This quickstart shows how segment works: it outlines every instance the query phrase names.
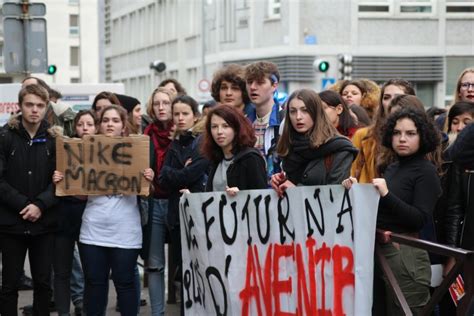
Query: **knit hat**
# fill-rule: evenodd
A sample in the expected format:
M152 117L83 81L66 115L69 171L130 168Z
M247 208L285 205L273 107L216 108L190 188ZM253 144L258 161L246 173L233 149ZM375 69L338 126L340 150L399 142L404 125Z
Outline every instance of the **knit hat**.
M125 95L119 94L115 94L119 100L122 107L127 110L127 113L131 113L136 106L136 105L140 104L140 101L137 99L133 97Z

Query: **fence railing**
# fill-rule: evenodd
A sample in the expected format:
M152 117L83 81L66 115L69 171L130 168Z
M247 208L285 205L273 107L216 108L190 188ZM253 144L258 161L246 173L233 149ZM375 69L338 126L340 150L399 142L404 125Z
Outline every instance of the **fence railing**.
M425 250L431 253L447 257L451 257L455 259L455 265L451 270L444 278L441 284L436 288L429 301L422 310L421 315L430 315L437 304L448 291L449 288L459 274L462 273L465 287L465 294L458 304L456 311L457 315L466 315L471 304L474 304L474 252L459 248L454 248L404 235L381 230L377 229L378 240L383 240L387 242L395 242L406 245ZM412 313L394 275L380 249L378 241L375 246L375 250L376 256L395 296L406 315L412 315Z

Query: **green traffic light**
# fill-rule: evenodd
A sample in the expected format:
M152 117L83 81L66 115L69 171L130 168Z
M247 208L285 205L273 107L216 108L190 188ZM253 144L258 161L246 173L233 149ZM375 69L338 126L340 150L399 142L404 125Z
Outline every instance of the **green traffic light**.
M329 63L326 61L321 61L318 66L319 71L322 72L327 72L329 68Z
M49 65L47 71L48 74L50 75L54 75L56 73L57 69L58 68L54 65Z

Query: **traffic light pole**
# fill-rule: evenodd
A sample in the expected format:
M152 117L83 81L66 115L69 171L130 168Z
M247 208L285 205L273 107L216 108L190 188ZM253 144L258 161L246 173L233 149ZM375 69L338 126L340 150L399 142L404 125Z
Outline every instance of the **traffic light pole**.
M30 20L29 22L30 15L29 17L29 0L23 0L21 3L22 14L20 17L21 21L22 19L23 31L23 37L24 43L29 43L29 35L28 33ZM28 49L25 49L24 56L25 72L24 70L25 77L29 76L30 73L28 65L29 65L29 54Z

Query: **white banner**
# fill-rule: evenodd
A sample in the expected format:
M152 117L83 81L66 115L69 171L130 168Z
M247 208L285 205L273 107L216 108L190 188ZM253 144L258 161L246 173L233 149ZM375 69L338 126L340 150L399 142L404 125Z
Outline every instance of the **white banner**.
M187 194L182 197L180 203L181 236L183 263L184 306L187 315L371 315L375 227L379 196L372 185L355 185L348 192L340 185L325 186L292 188L287 190L287 195L280 199L273 190L240 191L234 199L222 192Z

